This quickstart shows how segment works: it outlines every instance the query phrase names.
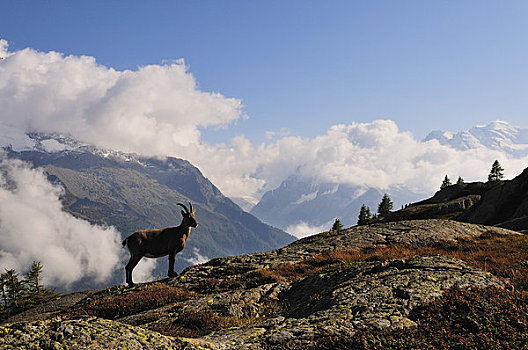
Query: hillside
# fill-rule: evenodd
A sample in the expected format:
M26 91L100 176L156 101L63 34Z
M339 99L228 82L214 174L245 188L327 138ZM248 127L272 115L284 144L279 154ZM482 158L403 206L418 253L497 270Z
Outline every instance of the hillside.
M447 187L439 191L432 197L426 200L414 203L406 208L396 211L383 218L383 221L393 221L432 218L447 218L459 221L479 224L492 225L522 232L528 232L528 167L519 175L511 180L484 183L480 182L456 184Z
M160 159L140 157L136 155L102 150L86 145L80 145L74 140L51 135L30 134L31 139L37 144L30 149L18 150L8 149L8 157L27 161L34 166L43 168L50 182L65 188L61 200L66 211L93 224L116 226L123 238L137 230L178 225L181 221L180 207L176 203L191 201L196 209L199 226L192 231L185 250L177 255L176 268L178 272L200 259L241 254L278 248L292 242L295 238L285 232L265 224L252 215L244 211L224 195L195 167L187 161L175 158ZM159 259L155 275L166 275L167 259ZM122 270L116 272L111 284L123 282ZM87 288L81 284L75 288Z
M415 220L353 227L346 230L325 232L295 242L281 249L245 255L213 259L207 263L189 267L178 277L138 285L132 288L117 286L103 290L92 290L66 295L11 318L0 329L0 343L6 348L39 346L43 348L82 348L95 347L141 349L173 348L177 349L314 348L379 348L412 346L416 348L435 347L434 342L444 342L452 347L463 342L469 347L490 348L519 347L528 329L525 294L528 256L526 236L504 229L444 220Z

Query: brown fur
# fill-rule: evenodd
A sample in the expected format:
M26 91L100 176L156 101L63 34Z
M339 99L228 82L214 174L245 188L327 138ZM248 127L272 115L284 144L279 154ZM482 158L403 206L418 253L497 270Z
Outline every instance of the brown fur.
M184 249L192 227L197 227L194 209L189 201L189 209L183 204L177 203L185 209L181 211L183 218L180 225L161 229L137 231L128 237L122 242L123 246L127 246L131 256L129 261L125 268L126 274L126 282L129 286L133 286L132 275L132 271L139 262L142 257L153 258L163 257L169 255L169 264L168 277L174 277L178 274L174 271L175 255Z

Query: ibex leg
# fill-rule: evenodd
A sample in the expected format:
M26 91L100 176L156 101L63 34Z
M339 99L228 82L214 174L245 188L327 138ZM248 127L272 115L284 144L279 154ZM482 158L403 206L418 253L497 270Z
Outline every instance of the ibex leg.
M173 253L169 253L169 263L168 276L171 277L176 277L177 275L178 274L174 271L175 259L176 252L171 252Z
M135 267L139 262L141 260L141 256L131 256L129 261L125 267L126 275L126 283L130 286L134 286L134 283L132 279L132 272Z

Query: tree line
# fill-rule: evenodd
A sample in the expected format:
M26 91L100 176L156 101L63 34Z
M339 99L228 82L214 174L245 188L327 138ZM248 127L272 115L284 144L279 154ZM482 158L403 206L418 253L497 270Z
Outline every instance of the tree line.
M29 270L21 280L15 269L5 269L5 272L0 274L0 296L1 300L0 307L0 320L4 320L9 316L23 311L59 295L55 291L44 287L41 282L41 275L43 268L42 264L38 261L34 261Z
M377 214L372 214L369 207L364 204L361 207L358 220L358 225L365 225L381 217L385 216L391 212L393 208L393 203L388 194L386 192L382 198L377 210ZM338 231L344 228L340 221L340 219L336 218L333 225L331 230L336 230Z
M504 177L504 170L500 164L498 160L495 160L488 175L488 182L496 182L501 181ZM447 174L446 174L442 183L440 187L441 190L452 185L452 183ZM456 183L457 184L462 184L465 182L464 181L460 175Z
M376 220L380 217L385 216L391 212L393 208L393 203L388 194L386 192L383 196L381 201L378 205L377 213L372 214L370 208L364 204L361 206L358 217L357 225L366 225ZM496 182L501 181L504 177L504 170L497 159L495 160L492 165L488 178L488 182ZM447 174L444 179L440 187L441 190L452 185L453 185ZM344 228L339 218L336 218L331 230L340 230ZM460 175L455 183L459 185L464 184L464 180Z

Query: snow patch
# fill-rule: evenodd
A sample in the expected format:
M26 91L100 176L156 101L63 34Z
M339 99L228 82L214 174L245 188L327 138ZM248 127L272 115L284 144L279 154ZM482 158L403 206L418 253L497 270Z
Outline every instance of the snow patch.
M294 205L299 204L313 200L317 197L319 191L317 191L310 193L301 195L301 196L298 200L293 203Z
M57 152L68 150L72 150L74 148L70 146L62 143L54 139L48 139L40 142L42 149L46 152L52 153Z

